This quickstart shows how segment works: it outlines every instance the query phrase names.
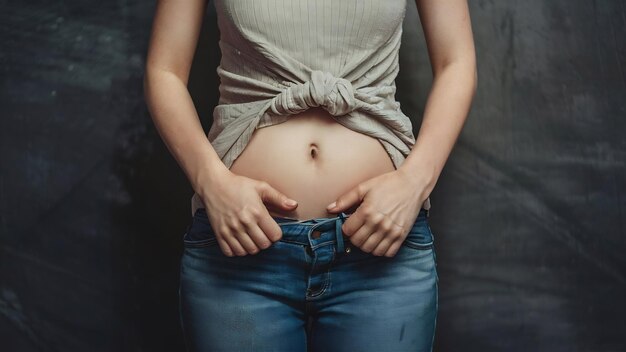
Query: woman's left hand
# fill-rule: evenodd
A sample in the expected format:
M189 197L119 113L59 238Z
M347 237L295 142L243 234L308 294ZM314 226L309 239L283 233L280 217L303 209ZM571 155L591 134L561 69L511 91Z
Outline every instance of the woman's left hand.
M365 252L370 252L374 255L392 257L396 254L416 219L424 201L428 196L426 182L420 182L416 175L410 175L405 169L396 169L396 170L377 176L359 184L336 199L336 207L327 209L329 213L338 213L350 208L359 203L358 208L345 221L342 227L344 234L349 237L351 242Z

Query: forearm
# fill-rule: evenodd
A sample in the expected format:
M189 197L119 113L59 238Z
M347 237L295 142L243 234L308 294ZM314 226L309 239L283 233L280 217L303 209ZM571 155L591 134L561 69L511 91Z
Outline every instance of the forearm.
M443 69L435 76L429 96L426 103L423 119L416 142L409 155L400 168L407 171L416 181L426 185L428 195L432 191L453 148L465 122L475 94L477 83L476 72L474 63L468 60L450 64Z
M200 122L198 115L185 83L174 73L164 70L147 68L145 72L144 83L144 95L150 114L159 134L170 152L176 160L186 175L194 191L202 194L212 181L227 169L208 140Z

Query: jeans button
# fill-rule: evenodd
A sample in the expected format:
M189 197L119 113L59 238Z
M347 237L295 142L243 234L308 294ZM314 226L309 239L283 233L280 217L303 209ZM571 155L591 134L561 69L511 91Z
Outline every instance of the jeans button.
M350 248L349 246L345 248L345 252L347 253L350 253L351 251L351 246Z

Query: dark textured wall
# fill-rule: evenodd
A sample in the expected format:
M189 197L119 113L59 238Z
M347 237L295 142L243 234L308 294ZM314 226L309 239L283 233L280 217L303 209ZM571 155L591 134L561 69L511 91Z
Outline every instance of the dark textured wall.
M435 234L440 282L440 305L436 351L626 351L626 216L626 6L622 0L501 1L470 1L479 66L479 88L468 121L432 195L431 225ZM0 351L183 351L178 318L177 292L181 237L188 222L191 190L183 174L159 138L146 111L141 85L148 37L154 9L154 2L101 1L25 2L1 0L0 5ZM417 129L432 79L425 44L413 0L408 0L397 97ZM219 59L215 13L210 5L192 72L190 89L207 132L218 95L215 68Z

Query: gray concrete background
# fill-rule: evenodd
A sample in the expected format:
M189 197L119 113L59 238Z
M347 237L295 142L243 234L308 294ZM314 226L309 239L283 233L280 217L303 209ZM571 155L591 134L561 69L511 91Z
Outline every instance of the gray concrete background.
M622 0L470 1L479 68L479 88L468 121L432 195L431 226L435 234L440 285L440 304L436 351L626 351L626 245L624 212L626 208L626 4ZM142 98L142 76L154 2L103 1L23 2L0 0L0 349L7 351L183 351L178 319L177 292L181 237L189 221L190 185L156 133ZM427 53L414 2L408 1L397 97L417 130L432 78ZM218 32L212 2L208 10L189 86L206 130L211 126L211 111L217 100Z

